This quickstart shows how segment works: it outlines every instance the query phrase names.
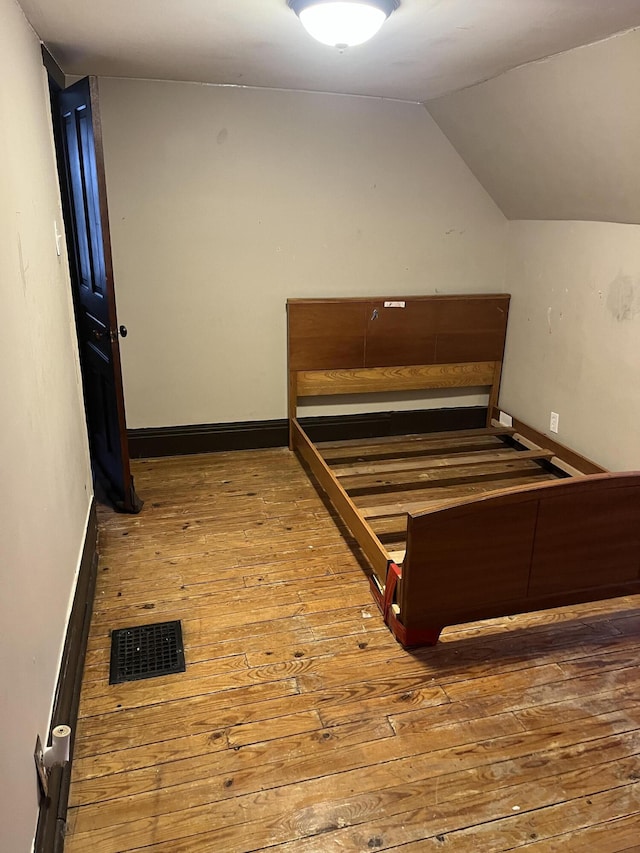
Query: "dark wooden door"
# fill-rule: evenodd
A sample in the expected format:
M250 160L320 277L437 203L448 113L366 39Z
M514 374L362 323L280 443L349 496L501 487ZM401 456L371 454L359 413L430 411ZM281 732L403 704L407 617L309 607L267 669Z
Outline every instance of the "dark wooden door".
M135 493L128 452L119 344L119 335L126 336L125 326L118 327L113 276L100 119L95 78L85 78L72 86L53 94L55 128L73 294L74 299L90 448L95 475L106 488L107 495L118 509L129 512L139 512L143 504Z

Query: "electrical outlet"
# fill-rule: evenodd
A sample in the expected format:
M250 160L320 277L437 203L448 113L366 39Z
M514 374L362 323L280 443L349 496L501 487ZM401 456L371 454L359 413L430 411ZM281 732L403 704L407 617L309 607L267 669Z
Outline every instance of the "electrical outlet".
M559 414L555 412L551 412L550 419L550 431L557 434L559 430Z

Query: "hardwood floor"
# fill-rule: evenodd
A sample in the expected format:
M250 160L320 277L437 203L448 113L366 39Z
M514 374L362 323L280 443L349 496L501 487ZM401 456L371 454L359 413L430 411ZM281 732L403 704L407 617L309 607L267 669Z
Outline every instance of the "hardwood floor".
M374 850L429 851L588 851L614 853L640 851L639 597L629 598L445 629L438 646L408 653L398 646L380 620L357 554L294 457L285 449L140 461L134 464L137 491L147 502L139 517L102 512L98 585L84 678L71 785L66 853L229 853L269 849L277 853L363 853ZM187 673L108 686L110 631L116 628L181 618L187 659Z

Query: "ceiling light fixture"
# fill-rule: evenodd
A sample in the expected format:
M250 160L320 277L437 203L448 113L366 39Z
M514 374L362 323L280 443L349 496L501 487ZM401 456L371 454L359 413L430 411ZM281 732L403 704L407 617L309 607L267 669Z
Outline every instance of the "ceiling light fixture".
M288 4L298 16L306 31L317 40L324 44L342 49L364 43L375 35L389 16L400 4L400 0L348 0L344 3L333 0L288 0Z

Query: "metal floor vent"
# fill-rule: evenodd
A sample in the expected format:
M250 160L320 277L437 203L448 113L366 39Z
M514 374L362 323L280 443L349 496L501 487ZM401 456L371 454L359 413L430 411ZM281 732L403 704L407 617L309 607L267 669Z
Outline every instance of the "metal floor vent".
M174 621L114 630L112 636L109 683L114 684L186 671L181 625L181 621Z

